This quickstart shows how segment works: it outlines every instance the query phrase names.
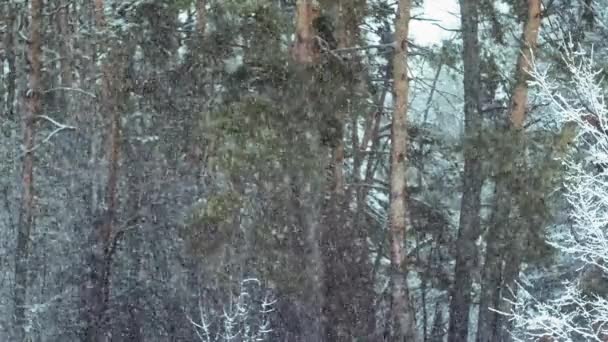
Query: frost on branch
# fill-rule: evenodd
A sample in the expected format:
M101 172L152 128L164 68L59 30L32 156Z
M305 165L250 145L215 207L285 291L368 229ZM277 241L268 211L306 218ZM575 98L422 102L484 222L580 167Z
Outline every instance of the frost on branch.
M256 279L250 278L242 281L238 292L235 298L231 298L224 306L222 312L217 312L212 309L206 308L201 297L199 304L198 318L187 317L193 326L201 342L215 342L224 341L239 342L270 341L271 335L271 319L276 301L271 299L266 291L261 287L261 283Z
M581 265L579 278L563 284L563 289L556 293L554 299L542 302L536 299L523 288L518 289L517 301L513 304L513 312L505 313L513 322L515 341L541 340L550 341L608 341L608 210L608 133L608 116L599 72L594 69L593 55L579 51L566 53L564 58L569 76L569 84L558 84L550 80L546 71L540 71L537 65L531 73L541 97L550 104L563 129L574 129L571 153L563 160L566 169L565 198L569 207L569 216L572 226L569 230L554 233L549 242L562 253Z

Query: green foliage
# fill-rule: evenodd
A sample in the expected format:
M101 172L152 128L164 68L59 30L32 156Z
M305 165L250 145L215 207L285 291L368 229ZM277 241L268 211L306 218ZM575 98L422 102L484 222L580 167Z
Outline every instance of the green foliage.
M214 161L221 169L226 170L231 174L246 171L253 171L260 166L271 168L284 157L285 147L285 142L281 137L280 127L275 126L280 120L280 109L273 107L273 103L254 97L242 99L242 102L230 104L224 111L213 113L207 133L216 144L217 150L214 154Z
M195 2L195 0L164 0L170 9L179 10L188 10L192 8Z
M494 55L486 51L481 63L480 70L482 77L486 84L485 89L488 98L493 98L497 92L501 82L503 82L500 68L498 64L496 63Z
M442 63L452 67L456 67L460 61L461 55L461 47L456 44L451 40L447 40L442 42L441 50L439 55L439 59L436 64Z
M278 14L280 12L274 5L272 1L268 0L223 0L220 5L226 12L239 17L244 17L249 15L254 12L260 8L268 8L272 7L274 9L270 12L274 15Z
M209 256L224 247L234 233L234 224L235 212L238 211L242 204L242 199L234 192L228 191L226 192L211 196L204 202L198 203L192 207L180 232L183 239L187 242L190 253L194 255Z
M554 138L553 148L557 157L564 157L571 149L574 141L578 133L577 124L572 122L566 124L562 127L560 131Z
M530 261L546 261L553 256L554 249L546 243L545 228L553 219L552 194L555 194L555 190L560 188L563 182L564 168L560 159L563 148L560 144L568 133L563 131L557 134L550 131L528 132L527 139L523 143L527 155L518 157L525 160L520 163L524 166L518 173L517 186L513 187L517 204L518 222L527 228L524 233L527 248L524 251L524 259Z
M486 156L488 170L487 174L497 182L506 182L506 193L499 196L510 196L511 213L505 226L510 230L509 234L519 240L522 260L528 262L543 262L549 260L555 250L546 243L545 227L553 220L551 195L555 193L555 189L559 189L563 181L563 166L559 158L562 148L561 144L564 140L568 140L569 132L565 131L556 134L550 131L532 131L524 133L516 130L500 129L492 131L487 131L484 135L485 146L489 146ZM501 205L507 205L503 201Z
M233 213L234 209L238 208L240 201L238 196L233 192L227 192L222 194L210 197L205 208L199 208L201 209L196 216L200 221L201 223L212 224L231 223L231 216Z

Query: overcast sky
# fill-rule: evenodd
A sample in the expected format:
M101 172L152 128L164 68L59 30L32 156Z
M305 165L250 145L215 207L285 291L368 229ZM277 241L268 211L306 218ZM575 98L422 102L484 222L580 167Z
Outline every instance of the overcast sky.
M460 25L458 0L425 0L423 8L414 10L412 15L418 17L435 20L443 27L453 29L458 29ZM412 20L410 24L410 34L414 41L419 44L426 45L437 43L444 39L454 36L454 32L446 31L429 21Z

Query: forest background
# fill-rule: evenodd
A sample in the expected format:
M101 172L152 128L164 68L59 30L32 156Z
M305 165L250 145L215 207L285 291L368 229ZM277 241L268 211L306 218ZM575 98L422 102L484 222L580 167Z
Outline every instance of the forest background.
M540 302L560 297L566 278L582 293L601 299L608 294L604 253L582 263L551 241L572 232L572 202L567 199L568 159L588 162L589 145L577 144L577 126L604 131L605 117L576 86L588 81L601 88L603 72L576 79L576 58L592 58L602 71L608 34L608 3L604 0L464 0L456 2L367 0L19 0L0 1L0 341L418 341L605 340L604 320L591 315L576 318L576 324L590 324L584 335L575 329L564 335L546 326L518 324L521 293ZM570 93L566 103L582 110L565 122L555 111L554 95ZM605 164L596 160L586 165L603 181ZM547 77L556 81L554 88L539 87Z

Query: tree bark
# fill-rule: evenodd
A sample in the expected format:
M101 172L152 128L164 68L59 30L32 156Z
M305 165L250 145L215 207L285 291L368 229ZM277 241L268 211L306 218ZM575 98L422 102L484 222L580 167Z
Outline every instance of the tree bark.
M490 221L490 226L488 230L485 257L485 261L482 272L482 286L480 296L479 314L476 341L496 341L498 328L498 317L495 312L491 311L491 308L497 309L500 301L500 291L502 283L502 260L501 255L504 247L502 245L505 241L504 230L500 228L509 223L499 222L499 217L504 218L509 216L510 210L510 198L508 195L508 189L505 189L506 182L502 181L496 187L494 203L494 208Z
M122 97L126 86L124 76L117 67L125 66L119 46L105 46L109 51L101 67L102 78L101 91L101 111L103 116L108 118L108 130L106 146L106 158L108 165L108 173L105 192L105 208L100 211L101 219L94 227L94 250L91 260L90 289L87 300L87 308L89 312L85 337L86 341L102 341L106 335L106 312L108 308L110 293L111 264L117 236L114 230L114 225L118 203L117 191L120 151L120 118ZM95 26L98 34L105 35L106 23L103 0L94 0L94 10Z
M304 327L305 333L300 338L304 341L324 341L325 327L327 320L325 314L325 291L324 287L325 271L321 241L322 234L321 215L321 196L325 190L318 180L313 179L302 170L297 170L295 179L295 183L301 187L294 204L298 223L303 228L306 248L306 272L309 284L307 293L309 300L305 305L306 315L310 317ZM318 61L314 47L313 21L319 14L318 4L311 0L299 0L296 4L296 35L294 44L291 48L291 57L300 67L301 80L307 83L304 87L306 94L305 106L307 111L312 111L309 98L310 88L315 86L314 82L305 81L311 78L307 67ZM317 135L312 130L308 136L308 148L316 155L321 156L323 172L329 163L323 156L327 152L316 139Z
M128 339L133 342L144 341L144 306L143 295L145 287L145 281L142 277L143 271L143 237L140 230L134 230L139 227L141 206L144 195L142 189L146 175L146 171L144 167L144 150L136 139L133 139L131 143L126 147L126 158L128 158L130 166L128 169L128 194L126 206L127 216L131 222L125 229L132 230L125 239L128 244L129 256L130 261L129 278L132 288L131 294L128 298L128 303L129 321L127 333ZM135 126L143 126L141 121L132 124Z
M200 37L203 37L206 27L206 0L197 0L196 3L196 30Z
M527 101L528 89L527 83L530 77L529 72L532 68L533 55L537 48L541 19L541 4L540 0L528 0L527 20L524 24L521 52L518 58L516 72L516 81L511 100L510 118L511 128L517 130L522 130L528 105Z
M17 240L15 265L14 303L15 341L22 341L27 337L24 328L26 323L25 306L27 298L28 271L29 246L31 231L34 224L34 176L33 172L34 160L35 117L41 113L41 81L42 63L41 59L42 49L41 42L43 0L32 0L30 6L29 42L27 56L29 67L29 85L23 98L25 108L23 122L23 144L24 150L22 176L22 194L17 231Z
M66 0L63 0L58 4L59 10L57 14L57 24L60 37L59 48L59 52L61 59L60 63L61 87L66 88L70 88L72 85L72 79L71 36L69 25L69 7L70 3ZM67 90L63 90L59 102L61 111L68 111L69 95Z
M456 242L456 258L454 276L450 305L450 314L448 334L448 341L467 341L472 287L472 274L477 262L477 247L476 242L480 235L480 197L482 182L479 137L481 133L480 98L481 85L480 74L480 51L478 33L478 0L461 0L460 4L462 27L464 75L464 103L465 126L463 192L462 198L458 234Z
M511 212L513 189L522 188L516 186L517 174L525 171L501 165L500 170L510 170L498 177L496 185L497 190L494 209L488 235L486 258L482 275L482 290L480 300L480 308L477 337L477 341L481 342L505 340L509 335L503 333L505 320L490 308L499 309L504 307L503 298L516 279L518 273L521 260L519 256L521 243L517 243L516 239L521 238L517 228L510 225L509 217ZM529 71L532 67L533 55L536 49L541 20L541 7L540 0L528 0L527 17L523 30L521 53L518 58L516 68L515 83L510 104L509 119L509 137L512 137L512 147L504 146L505 156L501 159L507 162L512 162L525 150L522 145L523 125L526 115L528 104L527 100L528 90Z
M327 318L324 325L324 338L329 341L338 341L358 339L370 339L374 332L374 290L372 278L372 271L367 244L368 234L363 226L356 221L361 218L349 209L349 204L354 201L355 192L352 185L347 187L344 170L345 150L344 135L336 136L336 144L331 151L332 156L331 165L332 180L325 191L327 205L324 206L322 239L323 261L326 272L324 281L325 301L324 314ZM354 45L358 38L359 31L361 4L351 0L340 0L330 4L324 9L335 15L337 46L343 48ZM333 108L336 112L335 116L341 126L338 132L342 132L348 117L352 120L354 128L357 124L358 114L350 109L357 101L354 95L356 78L361 75L352 75L352 78L337 81L335 86L341 88L339 92L345 99L338 108ZM353 73L358 73L360 61L354 56L343 62L343 66ZM354 147L358 150L357 132L353 128L352 133ZM353 174L358 175L360 161L355 159Z
M312 26L313 21L319 14L319 10L318 5L313 2L313 0L298 0L296 4L296 17L295 42L291 48L292 58L297 62L301 64L308 64L315 63L318 59L317 53L315 52L314 45L314 30Z
M16 87L16 57L15 34L15 28L17 13L17 6L11 1L7 1L5 5L6 17L6 31L4 34L4 45L8 69L7 82L6 118L10 120L14 118L14 106Z
M407 63L408 36L411 4L409 0L399 0L397 16L395 20L395 48L393 60L393 81L394 111L392 121L391 143L390 204L389 215L391 238L391 265L392 299L393 341L417 341L415 315L410 302L407 280L407 263L405 247L405 241L407 234L408 215L406 187L407 147L408 139L407 122L409 82Z

